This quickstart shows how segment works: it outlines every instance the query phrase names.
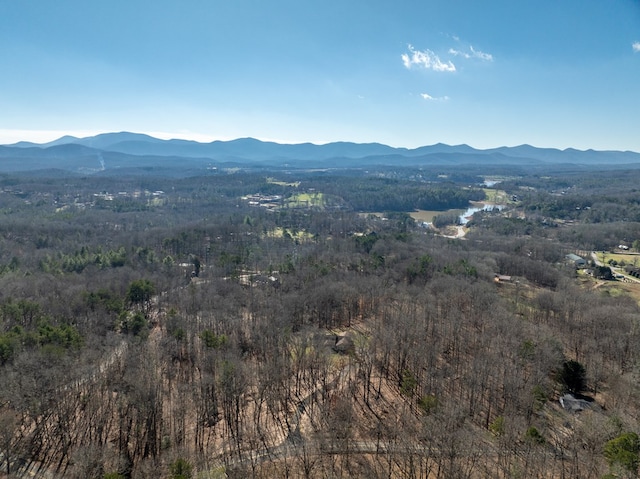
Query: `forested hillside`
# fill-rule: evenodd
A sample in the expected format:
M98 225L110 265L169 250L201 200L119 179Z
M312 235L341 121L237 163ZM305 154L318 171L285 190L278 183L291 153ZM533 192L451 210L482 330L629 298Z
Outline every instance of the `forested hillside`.
M543 177L503 171L492 188L482 187L482 176L440 169L432 171L269 172L216 170L207 175L176 180L152 175L107 177L2 176L0 187L0 477L84 478L355 477L457 478L637 477L640 454L637 394L640 341L640 285L631 273L640 244L638 170L592 173L572 170ZM501 197L500 208L478 212L456 236L413 220L413 210L466 209L473 201L495 202ZM565 255L578 254L587 261L578 271ZM610 269L610 280L598 279L597 268Z

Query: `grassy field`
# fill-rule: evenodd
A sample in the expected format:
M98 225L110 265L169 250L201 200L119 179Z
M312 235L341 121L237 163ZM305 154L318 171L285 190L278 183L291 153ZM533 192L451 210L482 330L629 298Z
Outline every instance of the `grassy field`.
M291 196L287 201L287 207L319 207L321 208L325 206L325 198L323 193L302 193Z
M605 264L612 260L616 261L619 265L622 264L630 264L640 266L640 254L628 253L623 253L597 252L597 259Z
M165 205L165 200L161 198L153 198L148 201L148 205L151 206L162 206L164 203Z
M281 238L288 234L292 239L300 241L306 241L314 238L309 232L303 230L299 231L292 231L292 230L280 227L278 227L266 233L268 237L277 238Z
M640 283L623 282L616 282L615 285L609 287L610 292L609 294L613 296L620 295L628 295L635 299L640 304Z
M640 304L640 283L634 282L612 281L605 281L597 290L602 294L613 297L629 296Z
M409 215L415 220L419 222L432 222L435 216L447 213L454 213L458 215L462 214L465 210L454 209L454 210L439 211L423 210L418 210L413 212L409 212Z
M512 204L514 203L509 195L503 190L499 190L491 188L483 188L484 193L485 191L486 198L483 203L496 204Z

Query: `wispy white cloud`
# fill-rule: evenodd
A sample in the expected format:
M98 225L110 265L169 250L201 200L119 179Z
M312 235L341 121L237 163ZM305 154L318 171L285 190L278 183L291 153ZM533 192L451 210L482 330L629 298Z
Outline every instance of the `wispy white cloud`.
M421 51L415 49L412 45L408 45L409 53L402 54L401 56L404 66L408 69L415 67L427 69L439 72L455 72L457 67L450 61L444 62L432 51L428 49Z
M470 49L475 57L486 61L493 61L493 58L492 54L487 53L477 50L476 50L471 46L470 45Z
M447 96L438 97L434 97L426 93L421 93L420 95L424 100L429 101L445 101L449 100L449 97Z
M449 54L451 54L455 56L460 56L467 59L471 58L471 55L468 53L458 50L451 48L449 50Z
M640 52L640 41L637 41L633 43L632 46L634 52Z
M456 56L460 56L466 59L476 58L485 61L493 61L493 57L491 54L483 52L479 50L474 49L473 46L469 46L469 51L455 50L457 49L451 48L449 50L449 54Z

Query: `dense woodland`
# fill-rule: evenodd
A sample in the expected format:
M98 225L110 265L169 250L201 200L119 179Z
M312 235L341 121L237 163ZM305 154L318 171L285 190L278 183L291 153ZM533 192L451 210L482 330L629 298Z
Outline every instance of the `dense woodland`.
M591 172L579 169L527 174L503 169L492 171L508 201L504 209L475 213L464 238L454 238L418 223L408 214L416 209L435 210L462 208L489 195L480 171L415 170L303 171L219 170L191 178L169 178L148 170L129 175L74 177L53 174L0 176L0 473L8 477L78 478L359 477L455 478L570 478L637 477L640 454L638 393L640 382L640 306L632 284L590 278L565 261L567 253L612 252L622 244L634 251L640 243L640 170ZM578 413L563 408L558 400L568 392L587 405ZM324 195L322 205L285 201L308 192ZM249 203L246 195L278 198L270 208Z

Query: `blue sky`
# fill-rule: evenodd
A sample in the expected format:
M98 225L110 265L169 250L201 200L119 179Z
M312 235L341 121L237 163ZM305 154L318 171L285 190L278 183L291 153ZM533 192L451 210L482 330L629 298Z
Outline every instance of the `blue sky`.
M0 144L21 140L48 141L68 133L83 137L106 131L130 131L205 141L250 137L289 143L339 141L378 142L396 146L414 147L442 142L485 148L526 143L541 147L640 150L640 0L541 0L537 2L506 0L389 1L385 0L212 0L96 1L0 0Z

